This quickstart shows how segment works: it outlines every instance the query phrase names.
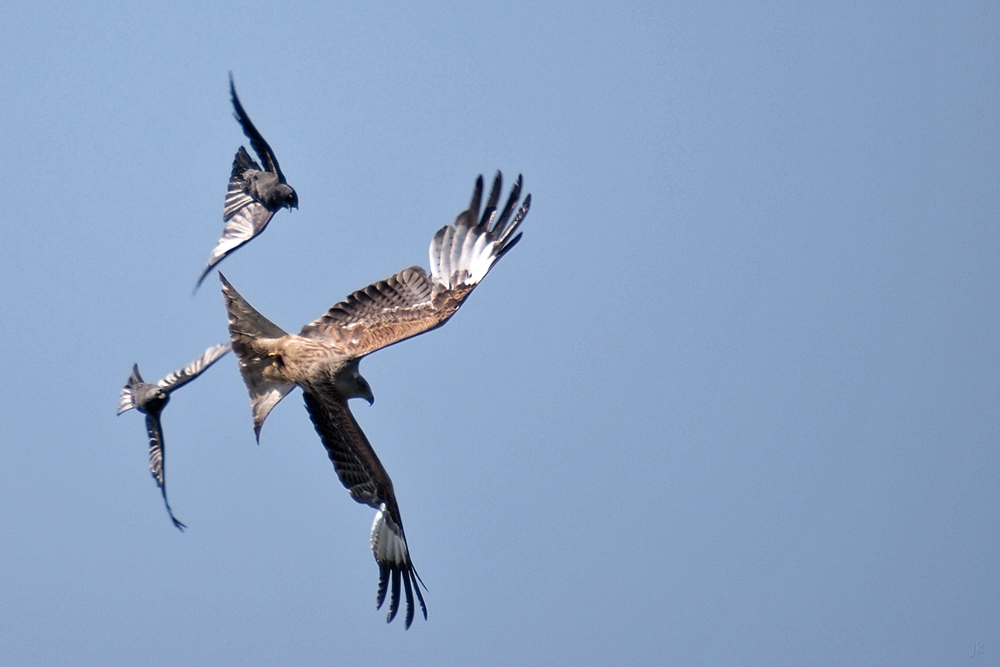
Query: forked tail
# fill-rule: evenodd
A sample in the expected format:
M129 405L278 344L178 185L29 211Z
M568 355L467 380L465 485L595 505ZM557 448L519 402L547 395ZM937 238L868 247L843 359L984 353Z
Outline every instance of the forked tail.
M220 273L220 279L224 285L222 289L229 318L229 326L233 349L240 361L240 371L250 395L253 411L254 429L258 442L261 428L270 410L294 388L294 384L265 379L266 370L276 364L276 358L267 352L272 346L268 343L286 335L284 331L268 320L251 306Z

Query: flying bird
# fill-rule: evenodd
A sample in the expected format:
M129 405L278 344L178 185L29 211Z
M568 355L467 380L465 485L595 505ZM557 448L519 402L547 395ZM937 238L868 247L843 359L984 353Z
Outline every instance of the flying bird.
M231 73L229 77L231 97L235 116L265 169L252 159L244 147L240 147L235 156L224 207L224 231L196 284L195 291L214 266L231 253L264 231L271 218L281 207L298 208L297 192L287 183L272 149L255 127L239 101Z
M296 334L287 334L248 304L220 272L233 348L240 361L240 370L250 394L256 438L270 410L297 385L303 389L306 407L340 480L354 500L377 509L371 533L371 548L380 569L376 608L382 607L391 577L391 595L387 621L392 621L398 611L401 579L407 603L405 626L409 629L414 615L413 594L414 590L425 619L428 613L420 590L422 583L412 564L392 482L347 405L350 398L362 398L373 404L375 398L368 383L359 372L359 360L373 352L442 325L452 316L495 263L519 241L521 234L515 234L530 208L530 194L515 214L522 184L520 175L499 215L497 209L502 180L497 173L484 213L480 216L484 180L479 176L469 208L434 235L430 245L430 273L415 265L355 292Z
M167 499L165 483L164 452L164 441L160 419L160 414L168 402L171 393L197 377L216 361L230 351L231 347L228 342L210 348L199 358L183 368L168 375L155 384L143 382L137 363L133 367L131 375L121 392L118 415L133 408L146 415L146 423L149 440L149 453L150 471L161 491L167 511L173 524L181 531L187 527L175 517Z

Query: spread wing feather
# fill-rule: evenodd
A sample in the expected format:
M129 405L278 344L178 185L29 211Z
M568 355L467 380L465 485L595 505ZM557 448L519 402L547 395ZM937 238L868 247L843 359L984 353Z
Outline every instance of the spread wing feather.
M207 263L196 284L196 290L214 267L226 257L237 249L244 245L264 231L274 214L265 207L251 199L251 203L240 209L226 222L222 236L213 250Z
M383 604L391 575L391 596L387 622L392 621L398 610L401 590L405 591L407 609L405 626L409 628L414 616L413 587L426 620L426 608L419 587L419 578L411 563L391 480L343 399L310 390L304 390L306 407L342 483L356 501L378 509L372 531L372 550L381 572L377 596L378 608ZM418 585L411 587L411 579Z
M422 268L414 266L356 292L334 306L323 316L302 328L301 336L330 339L345 356L357 358L442 325L450 318L497 261L520 239L520 234L511 238L531 207L529 194L512 222L510 217L519 199L522 181L520 175L512 189L503 213L496 219L496 209L502 184L502 176L498 171L485 210L480 218L483 184L481 175L477 180L470 206L458 216L454 225L445 226L435 234L430 244L430 277Z
M130 377L120 394L120 399L118 413L119 415L126 411L135 407L134 388L143 382L139 369L137 364L134 364Z
M338 347L340 352L346 356L359 358L374 351L441 325L454 309L446 314L435 306L433 299L434 284L420 267L411 267L354 293L345 300L335 305L322 317L304 327L300 335L305 337L331 339Z
M230 351L231 343L225 343L208 348L203 355L183 368L168 375L158 382L159 386L171 392L186 384L197 377L218 360Z
M269 210L247 193L242 176L243 171L247 168L259 168L242 146L237 153L225 201L224 216L225 226L221 236L196 284L195 291L215 266L230 254L263 232L274 215L274 211Z
M150 471L160 490L169 516L175 527L182 531L186 528L185 524L178 520L174 515L167 499L165 483L164 452L162 429L158 413L146 414L146 423L149 440L149 459Z
M238 210L255 201L253 197L247 192L247 182L244 176L248 170L261 171L260 166L250 156L244 147L240 146L235 156L225 199L223 217L224 221L228 221Z

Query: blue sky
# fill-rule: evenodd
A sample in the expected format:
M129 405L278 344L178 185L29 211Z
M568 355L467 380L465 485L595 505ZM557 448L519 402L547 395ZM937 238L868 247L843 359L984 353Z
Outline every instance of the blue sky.
M13 0L0 9L0 133L7 198L0 241L0 372L0 663L21 665L526 664L838 665L995 664L1000 653L1000 454L1000 78L1000 13L995 3L701 3L396 4L260 3L62 4ZM171 505L190 530L173 529L147 468L144 425L136 413L115 417L118 393L135 361L149 380L162 377L228 337L214 278L193 298L190 291L222 228L222 205L232 157L244 138L231 114L226 82L230 69L249 114L275 151L301 202L220 267L250 303L286 330L296 330L354 290L412 264L426 265L429 238L466 206L477 174L522 175L534 202L522 238L445 328L367 357L361 367L378 400L353 410L393 479L430 613L407 632L373 608L378 573L367 544L373 514L341 488L296 392L274 410L255 445L247 396L231 355L175 395L163 415Z

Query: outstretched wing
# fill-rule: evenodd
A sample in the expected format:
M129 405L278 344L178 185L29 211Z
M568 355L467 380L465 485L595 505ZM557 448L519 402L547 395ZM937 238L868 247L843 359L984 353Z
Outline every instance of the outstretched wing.
M165 484L164 449L162 430L158 413L146 414L146 423L149 440L149 455L150 471L162 494L166 509L171 520L176 527L183 532L186 525L179 521L174 515L167 499Z
M183 368L168 375L159 381L158 385L169 393L189 382L197 377L220 358L230 351L231 346L228 342L208 348L201 357L193 361Z
M401 579L404 587L407 607L405 626L409 628L414 616L413 589L426 619L426 608L420 589L421 582L411 562L399 512L390 478L349 410L345 400L311 391L304 391L306 407L342 483L356 501L378 509L372 531L371 546L380 570L380 580L377 597L377 605L380 609L385 599L390 577L392 581L390 605L386 622L392 621L398 611Z
M230 71L229 76L232 102L234 107L234 115L240 124L244 133L250 141L251 145L267 171L277 174L281 182L285 184L285 179L273 151L255 127L242 106L235 90L232 73Z
M227 256L263 232L274 213L245 193L241 191L246 200L226 221L223 233L211 254L204 269L197 282L195 291L213 268ZM228 194L226 212L230 210L229 204L230 198ZM230 181L230 194L234 187Z
M459 215L454 225L449 225L436 232L430 246L431 276L419 267L414 266L356 292L334 306L323 316L302 328L301 336L331 339L345 356L357 358L442 325L450 318L497 261L519 241L520 235L515 233L529 210L531 197L527 196L516 215L512 215L520 197L522 180L519 176L501 213L496 215L503 176L498 171L486 208L480 216L483 183L482 176L478 178L469 209Z

